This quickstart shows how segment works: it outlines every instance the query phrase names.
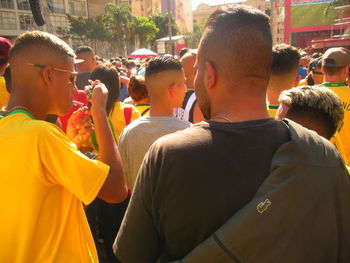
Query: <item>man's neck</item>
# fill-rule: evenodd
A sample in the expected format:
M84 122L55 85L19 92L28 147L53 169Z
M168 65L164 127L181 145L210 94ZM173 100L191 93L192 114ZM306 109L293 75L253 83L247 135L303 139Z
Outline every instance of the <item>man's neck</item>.
M326 75L324 75L324 82L342 83L344 83L346 81L346 77L344 77L337 75L332 76Z
M268 111L267 113L266 99L264 98L252 100L246 99L243 98L241 102L221 103L217 108L213 107L211 109L211 120L216 120L221 121L220 120L226 119L226 121L230 120L230 122L242 122L251 120L255 120L269 118ZM246 102L247 103L242 103L242 101Z
M279 104L279 101L278 100L280 95L282 91L287 90L293 87L293 80L286 77L279 78L273 77L271 77L271 78L268 85L267 92L267 99L269 104L273 104L275 105Z
M6 107L6 111L11 111L17 108L20 108L27 111L34 116L35 119L40 120L44 120L47 114L47 111L44 103L33 100L30 99L29 96L20 96L16 94L11 94L9 101Z
M172 105L170 105L166 103L162 102L164 103L151 103L150 112L150 116L153 117L169 117L173 116L173 109Z
M279 100L277 99L279 99L280 91L271 91L267 93L267 98L268 104L273 105L277 105L279 104Z

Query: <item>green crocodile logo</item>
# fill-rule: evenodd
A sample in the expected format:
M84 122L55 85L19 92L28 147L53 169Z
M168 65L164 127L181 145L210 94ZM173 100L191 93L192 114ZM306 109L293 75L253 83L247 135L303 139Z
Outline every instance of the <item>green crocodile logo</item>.
M257 211L260 213L264 213L272 203L269 199L264 200L266 201L260 202L257 206Z

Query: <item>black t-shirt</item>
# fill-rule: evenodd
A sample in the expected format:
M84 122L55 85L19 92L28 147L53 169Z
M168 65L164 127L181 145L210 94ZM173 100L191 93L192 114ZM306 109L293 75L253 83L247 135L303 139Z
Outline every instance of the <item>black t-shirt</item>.
M88 81L90 77L91 72L82 72L84 73L79 73L77 77L76 85L78 90L84 90L84 88L86 85L90 85L90 83Z
M122 262L156 262L160 256L173 260L180 259L214 232L239 210L253 198L259 187L270 173L270 169L272 157L279 147L290 140L288 127L285 123L271 119L258 120L238 123L203 122L185 130L161 138L152 146L143 163L125 219L122 229L118 235L117 252Z

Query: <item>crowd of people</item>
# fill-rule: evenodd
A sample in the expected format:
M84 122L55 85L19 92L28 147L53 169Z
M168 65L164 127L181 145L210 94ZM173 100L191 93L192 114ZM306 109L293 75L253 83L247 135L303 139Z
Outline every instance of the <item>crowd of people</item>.
M0 38L0 142L2 153L0 176L4 187L0 194L2 201L0 262L136 262L242 262L246 263L299 262L311 263L350 262L350 179L348 169L350 162L350 51L343 47L330 48L326 52L310 54L287 44L272 45L269 17L260 11L247 6L235 5L216 10L209 18L198 49L183 49L178 57L166 55L140 60L118 57L108 59L100 58L90 46L81 46L74 50L57 36L41 31L29 31L21 35L12 43L6 38Z

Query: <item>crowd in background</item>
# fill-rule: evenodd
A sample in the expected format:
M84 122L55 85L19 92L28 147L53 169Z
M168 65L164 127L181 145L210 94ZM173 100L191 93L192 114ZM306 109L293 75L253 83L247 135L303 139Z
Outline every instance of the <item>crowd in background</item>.
M0 207L4 214L1 220L0 262L169 262L175 260L186 262L350 262L350 189L348 169L350 162L350 51L343 47L331 48L324 52L309 53L286 44L272 45L268 17L255 9L238 6L215 11L209 19L198 49L182 49L178 57L169 55L138 59L118 57L101 59L90 46L80 46L74 51L62 40L48 33L33 31L21 34L14 43L0 37L0 145L3 152L0 175L4 189Z

